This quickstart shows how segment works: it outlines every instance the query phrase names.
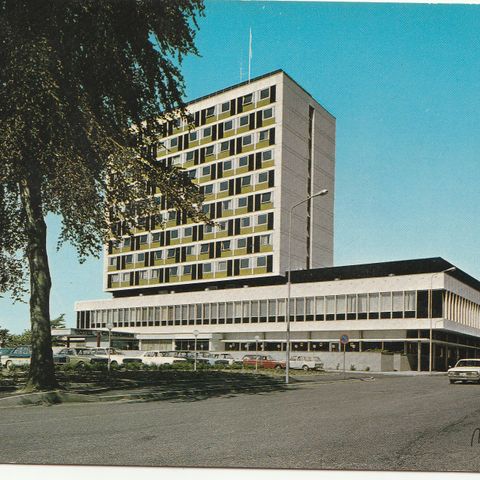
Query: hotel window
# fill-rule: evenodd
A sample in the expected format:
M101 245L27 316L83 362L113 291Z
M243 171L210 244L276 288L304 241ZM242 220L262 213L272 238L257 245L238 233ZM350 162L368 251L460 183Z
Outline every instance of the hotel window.
M269 150L262 152L262 161L267 161L272 159L273 157L273 152L272 150Z
M113 283L115 283L119 282L120 278L121 277L117 274L115 274L111 276L111 279Z
M160 240L160 236L161 236L159 232L155 233L153 233L152 236L152 242L159 242Z
M267 88L260 91L260 100L262 100L268 98L269 98L270 94L270 88Z
M222 192L227 191L229 188L229 183L228 181L224 181L219 184L219 191Z
M132 263L133 261L133 255L129 254L131 255L126 255L125 259L126 263Z
M251 93L244 96L243 97L243 104L245 105L249 104L253 102L253 93Z
M169 272L170 272L170 276L177 276L178 272L178 267L174 266L176 267L170 267Z
M325 312L325 304L324 297L316 297L315 308L315 319L318 321L323 321L325 318L324 314Z
M246 146L251 145L253 141L252 136L253 135L247 135L243 137L242 138L242 146Z
M241 182L241 186L247 186L251 185L251 177L249 174L248 176L242 177Z
M170 148L174 148L178 146L178 137L175 137L170 139Z
M249 161L248 160L248 156L242 156L244 157L240 157L238 161L238 165L239 167L243 167L248 166Z
M194 247L192 246L189 246L185 247L185 254L188 256L190 256L194 254L195 253L194 251Z
M380 306L381 318L385 319L390 318L391 318L392 304L392 297L391 292L382 292L380 295Z
M167 258L174 258L175 256L175 249L168 249L167 252Z
M228 141L223 141L225 142L221 142L220 147L220 152L228 151L230 147L230 142Z
M257 257L256 262L256 266L259 267L265 267L266 265L266 257L264 256L260 256L262 257Z
M123 246L126 247L130 247L131 243L131 239L132 238L128 237L123 240Z
M117 258L115 257L110 257L108 260L108 264L111 268L111 266L115 266L116 264L116 262Z
M224 113L230 111L230 102L228 101L221 104L221 113Z
M140 271L139 274L140 279L146 280L147 278L148 280L148 271L146 270L142 271Z
M137 262L144 262L145 258L145 254L144 253L140 253L138 254L137 255Z
M201 244L200 247L200 254L205 254L209 253L209 244Z
M168 218L169 222L171 220L175 220L177 215L176 216L176 211L173 210L168 212Z
M268 181L268 172L262 172L258 174L258 179L257 183L263 183Z
M372 319L378 319L379 317L379 294L377 293L371 293L368 295L369 307L369 318Z
M233 167L232 161L230 160L226 160L228 161L223 162L223 170L226 171L231 170Z
M269 108L264 110L263 109L262 115L264 120L268 119L273 117L273 112L274 114L273 108Z
M197 170L195 169L191 169L193 170L189 170L187 174L188 178L193 179L195 179L197 174Z
M130 280L130 273L124 273L122 276L122 281L125 282L129 282Z
M258 301L251 301L251 322L254 323L258 323Z
M192 236L193 229L191 228L193 227L186 227L185 229L184 227L184 232L183 236L185 237L189 237Z
M312 321L314 318L314 298L312 297L307 297L305 300L305 320L308 321Z
M222 206L223 210L232 210L232 200L224 200L226 201L222 201Z
M208 184L210 185L205 185L204 189L204 193L207 194L212 194L214 190L213 188L213 184Z
M367 319L367 311L368 313L367 304L367 294L359 294L357 297L357 318L360 320Z
M141 235L139 238L139 242L140 244L144 244L148 243L148 235Z
M219 232L226 231L227 229L227 223L223 221L218 223L217 230Z
M404 302L404 296L403 291L399 291L401 292L393 292L392 297L392 317L395 318L402 318L403 316Z
M250 217L245 217L241 219L240 223L242 228L247 227L248 227L252 224L251 223Z
M202 136L204 138L210 137L212 133L212 131L211 127L207 127L203 129Z
M198 132L196 131L191 131L189 134L189 141L192 142L196 141L198 138ZM193 153L192 151L191 153Z
M243 301L242 304L242 312L243 322L245 323L249 323L250 311L250 302L248 301Z
M355 320L356 318L356 295L350 294L352 295L347 295L347 320Z
M264 235L260 236L260 245L263 246L271 245L271 235Z
M182 164L180 155L178 155L171 158L172 162L172 165L176 166Z
M152 279L159 278L159 271L158 269L154 269L150 271L151 277Z
M250 259L248 258L244 258L240 260L240 268L242 269L246 269L250 268Z
M183 268L183 274L186 275L190 275L191 273L191 267L192 269L191 265L185 265Z
M414 291L406 291L405 293L404 291L405 297L404 301L405 303L405 311L404 316L407 318L411 318L416 316L416 292Z
M210 204L205 204L203 205L202 206L202 212L203 214L208 215L210 212Z
M227 262L225 261L222 261L218 262L216 270L219 272L222 272L227 270Z
M228 241L222 241L221 244L221 250L223 251L227 251L231 249L231 244L230 240L226 240Z
M335 306L335 296L326 296L324 302L325 300L326 320L329 321L334 320Z
M346 302L345 295L338 295L336 298L336 319L339 320L345 320L346 316Z
M179 237L179 231L177 230L171 230L170 233L170 238L173 239L178 239Z
M215 106L213 106L206 109L206 116L207 118L215 115Z
M203 266L203 273L211 273L212 271L212 263L204 263Z
M205 154L206 156L210 156L214 154L214 145L209 145L211 146L207 146L205 150Z
M269 130L265 130L261 132L259 132L259 141L264 141L269 139L269 135L270 131Z
M212 166L208 165L202 168L202 176L209 176L211 172L211 167Z
M247 206L247 197L242 197L237 199L237 208L243 208Z
M186 160L187 162L195 160L194 159L194 153L196 152L192 151L190 151L186 153Z
M204 231L206 234L214 232L213 231L213 225L207 224L205 224L204 229Z
M246 248L247 240L246 238L239 238L241 239L237 239L237 248L240 249Z
M245 115L239 119L239 123L240 127L245 126L249 124L249 115Z
M234 128L234 124L233 120L229 120L224 123L224 130L225 132L233 129Z
M257 225L261 225L266 224L268 219L266 214L262 214L257 217Z

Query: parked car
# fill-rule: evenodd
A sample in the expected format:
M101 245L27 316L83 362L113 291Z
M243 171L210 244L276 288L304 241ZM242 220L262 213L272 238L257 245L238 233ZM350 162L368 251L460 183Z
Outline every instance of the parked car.
M3 364L2 360L2 356L4 356L4 357L9 355L13 349L14 348L9 348L3 347L5 348L0 348L0 368L1 368Z
M31 359L32 349L30 345L24 345L20 346L14 347L10 353L6 355L1 355L0 360L1 364L7 368L7 369L11 369L17 366L29 366ZM53 359L55 364L61 364L66 362L65 357L59 356L54 354Z
M138 357L134 357L141 359L142 363L146 365L161 365L177 363L187 363L187 359L178 357L171 354L171 352L157 351L147 351L143 353Z
M65 361L60 363L62 363L71 365L75 368L80 369L84 368L86 364L90 364L94 356L92 349L88 348L64 348L59 351L56 355L58 357L64 357ZM107 364L108 360L102 358L100 363L104 363Z
M219 353L217 354L213 354L213 356L217 359L223 361L220 363L223 363L227 365L232 365L236 363L241 363L239 364L243 363L241 362L236 361L232 355L228 353Z
M142 363L141 357L137 356L127 356L121 352L113 348L110 348L110 362L111 366L116 366L123 365L129 363ZM108 364L108 348L99 348L92 348L93 357L91 360L91 364L101 363L105 363L105 358Z
M480 383L480 359L460 359L455 366L447 371L447 375L451 384L458 381L462 382L471 382Z
M275 360L271 355L255 354L250 354L244 356L242 360L244 366L258 366L258 368L273 369L282 369L286 367L286 362L284 361Z
M299 356L292 356L290 359L290 365L289 365L291 369L301 369L305 371L312 370L323 370L324 366L319 357L311 356L297 355Z

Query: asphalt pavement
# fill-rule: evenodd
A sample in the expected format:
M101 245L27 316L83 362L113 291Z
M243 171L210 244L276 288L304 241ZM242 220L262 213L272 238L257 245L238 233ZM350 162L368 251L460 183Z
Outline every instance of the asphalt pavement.
M132 402L72 404L2 408L0 418L1 445L0 463L225 467L378 470L480 471L480 410L480 385L449 385L446 376L374 376L342 381L296 382L287 389L269 390L251 390L244 392L212 392L208 396L173 398L148 402Z

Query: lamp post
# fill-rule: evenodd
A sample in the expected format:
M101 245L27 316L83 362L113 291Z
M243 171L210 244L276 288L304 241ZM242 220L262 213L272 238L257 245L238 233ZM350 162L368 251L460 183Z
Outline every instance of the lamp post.
M194 347L194 371L198 370L197 369L197 339L199 332L198 330L194 330L193 332L194 338L195 336Z
M429 314L429 321L430 325L429 332L429 373L432 374L433 358L433 354L432 350L433 346L433 324L432 326L433 320L433 303L432 299L433 293L433 280L435 276L456 270L456 267L449 267L449 268L439 272L437 272L431 275L431 279L430 286L428 306Z
M287 301L286 324L286 366L285 383L289 384L289 371L290 349L290 315L291 293L291 247L292 225L292 220L293 210L300 205L307 202L313 198L326 195L329 191L327 189L323 189L318 192L295 204L290 208L289 215L288 247L288 266L287 289Z
M255 347L256 354L255 358L256 358L255 366L255 370L257 374L258 368L258 342L260 337L257 335L253 338L255 338L256 349Z
M108 340L108 373L110 373L111 365L111 331L113 327L113 323L109 320L106 325L107 328L109 333Z

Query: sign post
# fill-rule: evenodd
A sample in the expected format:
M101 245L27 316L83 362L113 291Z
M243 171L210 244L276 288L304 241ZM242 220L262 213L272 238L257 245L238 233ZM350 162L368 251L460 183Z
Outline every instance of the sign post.
M346 345L349 341L349 339L348 335L344 334L342 336L341 334L340 341L341 345L343 345L343 377L345 380L346 376Z

